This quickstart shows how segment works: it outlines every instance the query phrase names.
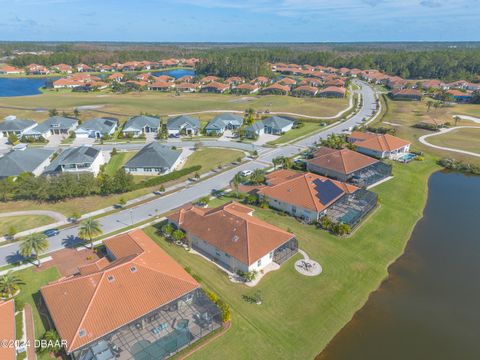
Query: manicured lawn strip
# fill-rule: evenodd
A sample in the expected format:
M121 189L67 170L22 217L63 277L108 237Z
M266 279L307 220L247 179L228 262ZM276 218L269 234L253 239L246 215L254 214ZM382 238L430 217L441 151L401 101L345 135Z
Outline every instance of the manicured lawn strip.
M105 169L105 173L110 176L113 176L118 169L119 169L129 160L137 153L135 152L118 152L118 153L111 157L110 162L106 165Z
M310 135L322 129L322 126L320 125L321 121L319 119L318 123L308 122L303 123L303 127L293 129L280 136L279 138L273 141L268 142L268 144L273 145L283 144L284 143L295 139L303 136Z
M21 340L23 335L23 312L18 312L15 316L15 322L16 338L17 340Z
M56 222L54 219L48 216L40 215L21 215L23 216L0 217L0 236L2 236L9 231L10 227L14 227L17 232L22 232L20 231L31 229L52 223ZM11 207L9 208L17 210L15 207Z
M201 148L190 155L187 160L184 166L186 168L198 165L202 166L202 173L207 172L213 169L218 167L220 165L224 166L232 162L236 161L239 157L243 158L245 155L242 151L236 150L227 149L219 148Z
M231 305L233 312L233 324L229 332L193 355L192 359L258 358L267 359L311 359L321 351L334 336L366 302L370 293L376 289L387 275L387 267L402 253L417 220L421 217L427 196L427 181L430 174L438 168L432 158L427 156L426 161L394 165L395 178L373 189L380 196L380 207L350 238L339 238L298 222L290 217L280 215L268 209L256 209L254 215L282 228L294 232L299 240L300 247L321 264L325 271L320 276L313 278L303 277L294 270L293 263L300 255L284 264L280 270L265 276L255 289L231 283L223 272L202 258L189 254L179 247L167 243L155 234L155 228L147 228L147 232L156 239L161 246L184 266L188 266L203 279L204 284ZM258 290L263 294L263 304L259 306L250 304L241 299L244 294L252 295Z
M435 145L453 148L463 150L479 153L480 155L480 125L477 129L469 128L459 129L453 130L445 134L440 135L431 137L427 139L428 142ZM453 152L452 154L453 158L454 156Z
M41 338L45 332L45 328L38 310L36 301L38 301L41 297L39 290L42 286L46 285L50 282L58 279L60 276L55 266L38 272L31 268L26 269L15 272L15 275L22 279L26 284L21 287L21 292L16 298L25 302L31 304L32 308L35 326L35 335L37 339Z

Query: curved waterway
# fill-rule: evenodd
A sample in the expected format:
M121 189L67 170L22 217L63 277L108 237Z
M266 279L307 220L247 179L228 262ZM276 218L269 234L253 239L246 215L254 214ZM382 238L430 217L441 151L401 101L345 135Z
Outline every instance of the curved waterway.
M437 172L429 179L429 195L423 218L417 224L404 254L389 269L389 276L377 292L373 293L367 303L317 358L317 360L428 360L476 360L480 358L480 177L468 176L456 173Z
M12 78L0 78L0 97L12 97L36 95L41 93L40 88L53 81L58 78L30 78L26 77ZM151 71L154 76L167 75L176 78L176 79L185 76L195 76L195 71L191 69L175 69L171 70ZM99 74L100 77L108 76L110 74Z

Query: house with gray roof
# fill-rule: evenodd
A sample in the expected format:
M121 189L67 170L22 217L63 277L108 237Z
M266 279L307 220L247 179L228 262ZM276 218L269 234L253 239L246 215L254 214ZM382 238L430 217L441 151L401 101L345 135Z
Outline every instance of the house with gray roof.
M292 129L293 125L294 125L294 121L289 119L277 116L273 116L263 120L265 133L268 134L280 135Z
M136 116L129 118L123 128L122 132L124 136L138 137L143 134L154 133L158 133L160 126L160 119L157 117L148 116L144 115Z
M226 114L221 114L216 116L213 120L209 122L205 128L205 133L212 135L218 135L222 134L227 130L234 130L242 126L243 122L243 117L239 115L228 113L224 113Z
M118 120L114 118L95 118L85 121L75 130L76 138L101 138L107 136L112 136L115 132L118 126Z
M182 134L189 135L197 135L200 129L200 123L199 119L186 115L182 115L171 118L168 119L166 127L169 135L178 135Z
M265 132L265 127L263 121L259 120L248 126L244 128L245 136L248 138L256 138L264 134Z
M40 137L47 138L52 135L68 135L71 131L75 130L78 125L78 119L60 116L52 116L43 122L39 124L32 129L26 131L23 135L27 137L40 138Z
M79 147L71 147L66 149L57 156L45 170L45 174L53 174L61 172L72 172L76 173L81 172L91 172L96 176L100 171L100 167L106 162L102 152L96 148L88 146L81 146Z
M181 159L181 150L174 150L169 146L164 145L157 142L152 142L144 147L124 165L125 171L134 175L156 175L169 173L176 168Z
M37 124L35 121L27 119L19 119L14 115L5 117L4 121L0 122L0 137L7 137L14 134L18 137L22 137L25 132L35 127Z
M21 147L23 148L18 148L9 152L2 157L0 157L0 178L15 177L23 173L30 173L38 177L50 163L50 159L54 151L40 148L35 148Z

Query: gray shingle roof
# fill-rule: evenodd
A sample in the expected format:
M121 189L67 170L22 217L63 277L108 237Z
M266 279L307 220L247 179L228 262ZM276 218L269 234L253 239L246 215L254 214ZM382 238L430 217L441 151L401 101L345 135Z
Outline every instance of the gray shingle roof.
M250 132L254 132L256 133L263 129L264 129L264 125L263 121L259 120L260 121L257 121L251 125L246 127L245 130L245 131Z
M294 121L281 117L277 116L273 116L263 120L265 126L280 130L289 125L293 125Z
M176 117L170 118L167 121L167 129L170 130L181 130L181 129L186 127L195 129L199 129L200 127L200 123L199 119L189 116L185 115L181 115Z
M58 168L62 165L79 164L92 163L97 157L101 150L88 146L82 146L76 147L68 148L58 155L46 169L46 172L53 172L58 171Z
M157 142L152 142L144 147L123 166L126 168L137 168L152 167L171 168L175 163L180 156L182 152L177 150L172 150L170 146L163 145Z
M0 158L0 178L12 176L17 176L24 172L32 172L36 169L49 157L53 154L53 150L27 148L23 150L17 150L11 151Z
M77 131L82 132L89 132L94 131L98 132L102 134L109 134L112 129L117 125L117 121L113 119L103 118L94 118L86 121L80 125L77 129Z
M52 129L57 130L62 130L66 131L69 130L78 123L78 119L64 117L60 116L54 116L49 118L32 129L25 134L43 134L47 132Z
M2 122L0 122L0 131L22 131L27 128L31 127L31 126L36 124L36 122L32 120L26 119L20 119L14 118L16 119L6 119Z
M243 117L234 114L228 113L224 113L226 114L221 114L217 116L211 121L209 122L205 128L205 130L221 130L225 128L228 124L231 124L237 126L241 126L243 123Z
M124 131L138 131L142 130L146 126L154 128L159 128L160 126L160 118L142 115L140 116L136 116L132 117L126 122L124 127Z

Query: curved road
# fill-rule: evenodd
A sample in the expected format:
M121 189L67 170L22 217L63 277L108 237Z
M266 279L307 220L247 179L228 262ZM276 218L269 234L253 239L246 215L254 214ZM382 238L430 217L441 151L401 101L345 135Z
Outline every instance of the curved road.
M435 136L441 135L457 129L468 128L480 129L480 127L478 126L456 126L458 127L446 128L440 130L440 131L430 134L424 135L419 138L419 141L423 144L430 147L442 150L455 152L459 153L473 156L480 157L480 153L477 153L464 150L446 147L431 144L425 139Z
M152 219L158 214L162 214L186 203L191 202L203 196L211 194L212 190L224 188L228 186L231 179L237 172L247 169L266 168L270 167L273 158L279 156L294 156L320 139L334 133L341 133L344 129L361 124L366 117L370 117L376 110L375 94L372 88L366 84L357 80L353 80L361 87L363 99L362 107L359 112L347 120L331 127L322 132L303 139L295 143L276 148L261 150L257 159L249 162L200 182L194 184L187 188L122 211L102 217L98 219L105 234L110 233L131 225ZM59 235L49 238L49 252L79 243L78 235L78 226L62 229ZM18 243L13 243L0 248L0 266L23 259L18 253Z

